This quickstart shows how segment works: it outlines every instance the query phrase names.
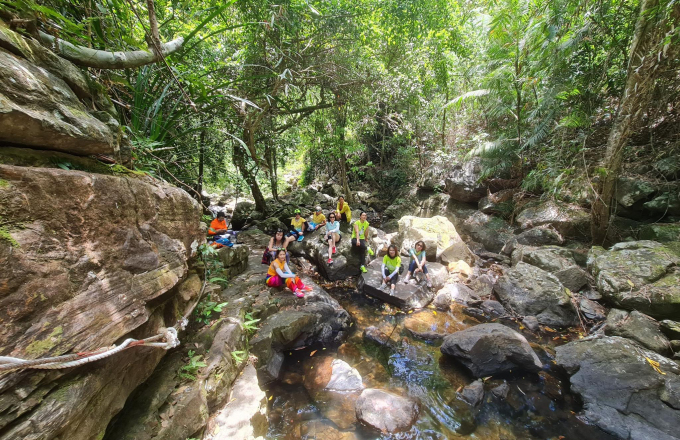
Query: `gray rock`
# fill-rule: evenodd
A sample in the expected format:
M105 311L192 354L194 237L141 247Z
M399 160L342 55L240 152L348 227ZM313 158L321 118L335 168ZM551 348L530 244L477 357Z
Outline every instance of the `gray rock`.
M678 353L680 353L680 340L673 340L671 341L670 342L672 351L677 354Z
M367 426L382 432L391 433L407 431L417 419L419 411L419 407L418 402L410 398L403 397L380 389L364 389L356 403L356 415L357 419Z
M458 233L455 227L446 217L438 216L427 218L404 216L399 221L399 232L392 242L399 247L401 255L408 255L408 251L414 247L416 242L422 240L427 248L426 252L428 261L437 261L441 259L445 264L449 262L462 260L469 264L474 263L474 257Z
M581 340L557 347L556 362L570 374L571 390L580 395L584 403L583 418L588 422L619 438L634 440L674 440L678 438L677 428L680 424L680 411L662 399L665 395L672 402L671 394L676 387L680 368L677 363L646 349L638 347L634 342L618 337L602 337ZM659 368L665 375L660 374L654 370L646 358L659 363Z
M0 53L0 141L12 144L66 152L78 155L111 154L119 152L119 129L116 121L111 121L110 127L89 112L87 107L81 103L75 93L63 79L46 69L3 49ZM8 33L12 31L2 31Z
M506 310L500 302L493 300L484 300L479 307L483 311L488 315L492 317L498 317L507 316L508 314Z
M493 252L500 252L503 248L505 244L513 238L512 228L506 221L498 217L486 215L479 211L474 211L471 215L467 216L464 220L458 223L454 222L459 228L461 232L466 234L473 240L483 245L486 250Z
M559 326L567 326L575 324L577 320L576 311L570 297L566 292L564 287L555 276L543 270L520 261L514 268L508 269L504 275L500 278L494 287L494 291L502 303L508 308L521 315L530 315L535 316L541 324Z
M534 316L525 316L522 321L525 327L531 331L535 331L539 330L539 323L538 319Z
M675 180L680 179L680 159L676 156L667 157L656 162L653 165L654 170L663 178L669 180Z
M455 302L463 305L467 305L471 302L476 302L480 300L480 297L471 289L465 285L460 283L456 283L452 284L447 284L438 291L433 302L434 306L439 310L448 310L453 302Z
M247 201L241 201L235 206L231 221L231 225L234 230L239 230L243 228L248 220L255 207L254 203Z
M478 379L465 387L461 392L460 396L463 400L469 404L474 407L480 404L484 397L484 384L482 380Z
M521 233L507 241L500 251L502 253L506 255L511 255L518 245L534 246L553 245L563 244L564 240L558 232L550 227L536 227Z
M598 321L604 320L606 317L606 310L603 306L598 303L587 298L581 298L579 302L579 309L582 314L588 319Z
M230 247L223 247L218 250L218 255L226 272L228 277L232 278L244 272L248 265L248 258L250 254L250 251L248 246L241 244Z
M671 348L668 340L661 331L657 322L651 318L637 311L630 312L613 308L607 316L605 334L612 336L619 336L634 340L638 342L643 346L647 348L663 355L667 355L671 354Z
M639 236L640 240L650 240L663 243L670 242L676 242L680 241L680 223L656 223L642 226Z
M507 396L509 391L509 387L506 381L504 379L503 383L491 389L491 393L496 397L499 399L505 399Z
M542 366L538 358L527 341L522 335L507 327L500 324L488 323L478 325L452 334L446 337L440 349L442 353L454 357L471 371L475 377L483 377L513 370L523 370L531 372L541 371Z
M620 205L626 208L632 208L636 203L649 200L649 197L654 194L657 190L656 186L646 181L639 178L621 177L617 180L615 198Z
M676 270L680 262L680 257L672 247L651 241L638 241L616 244L609 251L596 246L591 249L588 260L588 267L596 280L599 291L604 298L622 308L630 310L638 310L655 318L671 318L680 314L680 271Z
M473 159L462 164L455 165L451 173L445 180L445 192L450 195L452 199L463 202L476 202L486 195L487 186L479 182L482 170L481 159L477 158Z
M388 335L381 331L377 327L371 326L364 329L363 336L364 340L370 341L378 345L382 346L386 346L390 345L390 340Z
M523 210L516 218L517 222L524 230L540 226L552 226L562 236L568 238L587 238L590 234L590 215L588 211L576 206L553 201L535 203Z
M643 204L644 208L645 209L659 215L680 216L680 182L671 188L667 189L668 192L663 192L652 200Z
M669 320L664 320L660 322L660 327L661 331L665 334L671 339L680 339L680 322Z
M512 252L512 260L513 264L522 261L542 269L555 275L560 282L567 288L575 293L588 284L588 275L584 270L579 267L573 258L571 250L555 246L534 247L526 246L519 246Z

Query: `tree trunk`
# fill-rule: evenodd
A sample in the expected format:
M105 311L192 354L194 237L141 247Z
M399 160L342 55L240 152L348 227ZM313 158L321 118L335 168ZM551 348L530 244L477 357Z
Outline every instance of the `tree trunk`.
M238 142L234 142L232 157L232 160L234 164L238 169L251 190L251 193L255 202L255 209L260 212L266 212L266 206L264 198L256 178L256 173L257 167L254 167L254 170L249 169L247 162L247 154L242 145Z
M673 36L673 22L677 23L680 13L680 5L676 4L668 17L664 16L668 6L668 0L642 0L633 38L631 43L626 84L613 125L608 137L606 152L600 174L600 181L597 189L598 193L592 207L591 233L594 244L602 245L606 243L612 212L611 208L616 188L616 182L622 167L625 148L630 137L637 128L650 102L661 62L677 51L678 45ZM662 47L665 39L670 36L668 46Z
M201 196L201 203L203 202L202 197L203 184L204 174L205 147L205 142L206 130L202 130L201 133L199 143L199 157L198 172L197 187L197 191Z
M157 20L155 10L154 0L147 0L147 7L150 26L150 36L151 42L150 46L153 52L158 59L162 59L163 56L161 48L161 44Z

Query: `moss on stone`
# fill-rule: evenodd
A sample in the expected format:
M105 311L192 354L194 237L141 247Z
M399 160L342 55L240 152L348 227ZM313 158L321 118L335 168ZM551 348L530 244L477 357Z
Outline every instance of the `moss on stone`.
M0 179L0 188L6 188L10 186L10 183L7 181L3 179Z
M25 351L30 355L37 357L42 355L48 352L61 341L61 337L63 333L63 326L57 326L47 338L43 340L39 341L35 341L28 346Z

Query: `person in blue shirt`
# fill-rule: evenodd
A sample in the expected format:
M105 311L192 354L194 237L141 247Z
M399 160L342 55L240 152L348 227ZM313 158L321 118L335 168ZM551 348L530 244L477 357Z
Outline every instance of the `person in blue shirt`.
M336 251L336 244L341 241L340 227L340 223L337 219L335 212L331 212L328 217L328 221L326 223L326 233L324 237L324 241L328 243L329 247L327 264L333 264L332 256Z
M421 272L426 275L428 288L432 288L432 283L426 264L426 246L422 240L415 243L414 248L409 250L409 255L412 257L409 265L409 269L404 281L405 284L408 284L410 277L415 275L416 273Z

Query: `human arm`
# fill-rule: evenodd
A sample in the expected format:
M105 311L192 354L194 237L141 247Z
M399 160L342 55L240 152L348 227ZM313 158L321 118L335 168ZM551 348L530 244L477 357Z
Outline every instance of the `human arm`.
M354 229L356 240L356 245L359 246L360 246L360 238L358 223L359 222L355 222L354 225Z
M291 272L287 264L288 263L284 263L284 268L285 272L283 272L277 265L276 270L277 274L282 278L294 278L295 274Z
M389 281L391 277L385 275L385 272L386 266L383 261L383 263L381 265L381 272L384 283L385 282Z

